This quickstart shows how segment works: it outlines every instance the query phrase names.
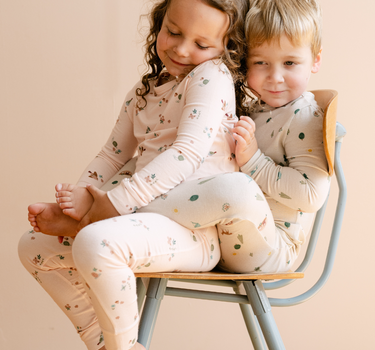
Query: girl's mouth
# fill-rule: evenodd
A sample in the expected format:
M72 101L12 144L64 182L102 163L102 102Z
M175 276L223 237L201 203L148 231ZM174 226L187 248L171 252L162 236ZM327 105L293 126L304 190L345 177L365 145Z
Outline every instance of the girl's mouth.
M183 64L174 60L170 57L169 57L172 62L173 63L180 66L184 67L191 66L188 64Z

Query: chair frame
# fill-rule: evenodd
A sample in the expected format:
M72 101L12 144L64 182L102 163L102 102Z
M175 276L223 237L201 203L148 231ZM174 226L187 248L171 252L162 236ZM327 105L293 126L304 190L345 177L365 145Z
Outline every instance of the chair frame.
M248 331L255 350L273 350L283 350L285 347L273 316L271 306L280 307L293 306L307 301L320 291L327 281L332 271L342 225L347 194L346 183L340 159L341 142L347 131L340 123L336 123L334 153L334 166L339 192L337 200L336 211L324 267L320 277L314 285L307 291L295 297L279 299L267 297L265 290L277 289L285 286L304 276L304 272L312 261L328 201L328 196L321 209L317 212L304 259L295 272L271 274L232 274L219 272L197 273L140 273L135 275L139 277L149 277L150 281L147 292L140 278L137 278L138 306L140 311L146 297L140 323L138 341L148 349L150 345L160 305L164 295L198 299L230 302L239 304ZM169 287L167 285L169 279L174 281L231 287L235 293L223 293L189 289ZM336 115L337 93L333 90L319 90L313 92L317 98L321 94L329 95L329 91L333 94L330 100L324 102L328 108L332 104ZM239 282L243 285L247 295L241 295L239 291ZM274 280L278 281L262 283L262 280Z

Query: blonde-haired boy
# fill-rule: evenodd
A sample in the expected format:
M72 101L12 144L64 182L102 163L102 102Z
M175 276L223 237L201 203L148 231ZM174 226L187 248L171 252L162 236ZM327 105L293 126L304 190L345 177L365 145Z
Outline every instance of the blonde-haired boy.
M323 144L323 119L322 112L314 99L314 95L306 90L311 73L318 72L321 62L321 41L322 23L321 10L316 0L250 0L250 9L247 15L245 29L248 43L247 80L248 86L256 97L250 117L242 116L234 129L234 137L237 141L236 150L236 158L241 170L251 176L263 191L272 213L276 229L297 255L306 235L310 231L314 214L324 202L329 186L329 180Z

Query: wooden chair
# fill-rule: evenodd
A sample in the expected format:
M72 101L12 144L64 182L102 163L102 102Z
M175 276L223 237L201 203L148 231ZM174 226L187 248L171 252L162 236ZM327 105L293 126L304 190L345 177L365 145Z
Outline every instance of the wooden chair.
M285 286L304 276L304 272L312 260L328 200L317 213L304 259L295 272L279 273L272 273L232 274L218 271L202 273L138 273L136 277L150 277L146 300L141 317L138 341L148 349L150 344L159 308L164 295L239 303L252 343L255 350L266 349L285 349L282 340L271 311L271 306L290 306L299 304L313 297L325 284L332 270L342 223L346 197L346 185L340 161L340 150L342 140L346 133L344 127L336 121L337 99L337 92L333 90L318 90L313 92L317 102L324 111L324 124L323 128L325 152L327 157L330 176L335 172L339 189L334 222L330 235L330 241L324 268L320 277L314 286L304 293L295 297L284 299L267 298L265 290L280 288ZM221 293L181 288L166 287L169 279L176 281L225 286L233 289L235 293ZM140 278L137 282L139 308L141 308L146 292ZM239 294L238 282L242 283L247 295ZM263 280L278 280L274 282L261 283Z

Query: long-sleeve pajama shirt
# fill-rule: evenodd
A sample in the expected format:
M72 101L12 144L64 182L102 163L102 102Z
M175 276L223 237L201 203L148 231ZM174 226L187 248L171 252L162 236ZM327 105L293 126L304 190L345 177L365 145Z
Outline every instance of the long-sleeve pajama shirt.
M74 240L67 237L60 244L56 238L32 231L27 232L20 241L19 252L22 263L72 321L88 349L100 349L105 343L107 350L131 348L136 340L138 319L134 272L171 271L208 271L218 264L224 270L238 272L263 271L286 271L294 261L311 221L305 211L313 212L317 210L326 196L328 185L325 159L322 142L322 117L313 101L302 99L301 114L296 113L290 108L278 117L284 120L271 137L271 129L277 126L266 119L264 129L260 118L252 116L257 124L257 139L261 150L238 173L234 157L234 143L230 133L236 119L234 115L235 102L232 80L224 65L211 60L197 67L182 81L173 81L157 87L151 82L151 91L147 98L147 106L142 109L137 107L134 93L139 84L128 94L117 123L106 145L82 175L79 184L91 183L108 191L108 196L121 216L92 224L84 228ZM278 140L276 152L270 142L261 143L265 134L271 141ZM122 167L133 155L138 150L138 161L133 160ZM301 195L297 186L305 186ZM283 134L282 126L290 130Z

